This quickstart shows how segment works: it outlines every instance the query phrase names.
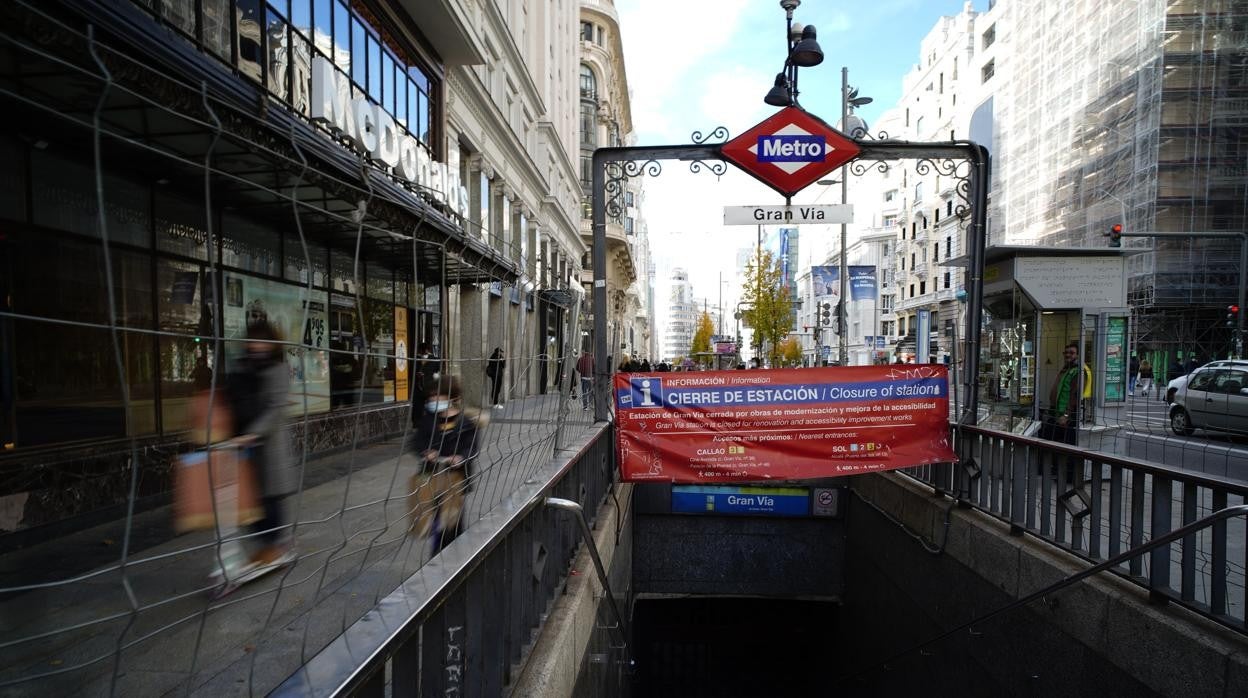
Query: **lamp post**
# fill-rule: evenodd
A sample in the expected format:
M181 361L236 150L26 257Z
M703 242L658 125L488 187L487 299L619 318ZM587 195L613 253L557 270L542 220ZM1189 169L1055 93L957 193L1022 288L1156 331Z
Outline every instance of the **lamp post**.
M839 361L842 366L848 365L847 300L848 282L847 245L847 223L840 223L840 303L837 310L840 328L839 339ZM851 138L855 137L855 131L864 130L865 124L861 127L849 127L849 120L854 108L873 102L871 97L859 97L856 89L848 85L848 67L841 67L841 78L842 111L840 126ZM847 172L842 165L841 179L841 205L847 204Z
M801 108L798 102L798 68L818 66L823 60L823 53L816 39L817 31L813 25L794 24L793 19L794 10L801 4L801 0L780 0L779 4L786 14L786 60L782 71L776 75L773 87L769 91L764 100L769 105L781 107L793 106Z

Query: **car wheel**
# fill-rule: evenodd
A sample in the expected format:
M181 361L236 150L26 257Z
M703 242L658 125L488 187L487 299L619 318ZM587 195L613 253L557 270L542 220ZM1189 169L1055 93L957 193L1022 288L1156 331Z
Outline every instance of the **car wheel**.
M1176 435L1183 436L1189 436L1195 431L1187 412L1182 409L1176 409L1171 415L1170 419L1171 429Z

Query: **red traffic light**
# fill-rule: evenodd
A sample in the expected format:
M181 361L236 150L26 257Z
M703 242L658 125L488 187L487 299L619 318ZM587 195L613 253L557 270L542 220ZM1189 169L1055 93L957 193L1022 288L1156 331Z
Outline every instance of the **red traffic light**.
M1122 233L1123 227L1121 224L1115 224L1111 226L1111 234L1118 235Z
M1228 313L1233 314L1237 314L1239 311L1239 305L1229 305L1228 308Z

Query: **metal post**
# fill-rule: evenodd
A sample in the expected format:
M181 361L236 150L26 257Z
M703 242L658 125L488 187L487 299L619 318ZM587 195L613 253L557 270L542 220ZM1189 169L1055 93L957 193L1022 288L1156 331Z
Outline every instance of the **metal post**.
M842 309L847 310L848 283L847 276L847 227L846 223L840 223L840 301L836 309L839 333L839 362L842 367L848 365L847 311L842 317ZM848 128L847 120L848 114L848 67L841 67L841 118L840 125L842 129ZM847 188L848 170L842 166L841 179L841 205L845 205L847 201Z
M1244 309L1248 288L1248 233L1241 233L1240 264L1238 286L1238 305L1235 347L1235 359L1243 358L1243 347L1245 328Z
M605 178L606 160L595 156L592 171L592 262L593 280L592 296L594 363L593 396L595 421L607 421L609 417L609 381L612 369L608 365L607 310L607 260Z
M981 335L983 292L982 279L987 238L986 220L987 216L986 205L990 171L990 160L988 152L984 145L966 144L971 168L971 223L968 229L968 253L970 260L967 277L967 347L964 353L966 364L964 373L968 394L966 399L967 413L959 422L973 426L977 423L980 339Z
M752 330L757 339L758 351L755 357L758 363L758 368L763 368L763 362L762 358L763 348L763 339L759 329L757 313L758 306L761 299L761 249L762 225L757 225L756 268L756 295L754 305L756 312Z

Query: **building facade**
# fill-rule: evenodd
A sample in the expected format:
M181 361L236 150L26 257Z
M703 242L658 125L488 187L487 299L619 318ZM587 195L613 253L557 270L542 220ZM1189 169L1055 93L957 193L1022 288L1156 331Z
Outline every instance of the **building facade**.
M579 176L582 199L580 229L587 251L591 244L592 154L598 147L617 147L631 143L633 131L629 91L618 15L611 0L581 0L579 7L580 48L578 116L579 136ZM635 283L639 277L634 240L639 231L640 179L630 180L622 177L622 171L612 170L606 176L615 183L608 187L606 238L607 345L613 357L636 349L638 316L645 306ZM585 274L586 298L592 297L592 274ZM584 269L592 269L588 251L581 262ZM585 337L593 330L586 311Z
M127 499L131 456L140 453L140 501L160 502L170 486L170 460L186 441L188 407L195 392L224 380L250 325L265 319L284 334L294 390L289 410L295 440L310 455L401 432L428 376L414 375L410 358L426 345L465 381L467 401L481 404L483 359L495 345L512 355L506 386L512 399L552 389L574 329L568 327L580 294L576 278L584 251L576 167L578 8L572 3L467 3L433 0L411 14L402 4L359 0L180 0L119 2L104 3L6 3L0 16L23 41L6 43L4 106L12 127L0 141L6 164L0 203L0 279L5 315L0 323L0 417L4 538L36 537L43 526L103 515Z
M666 333L664 339L663 360L674 361L689 355L700 311L693 297L693 291L689 281L687 272L682 268L675 268L670 279L670 294L668 305Z

